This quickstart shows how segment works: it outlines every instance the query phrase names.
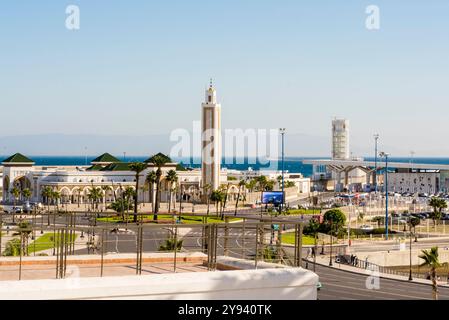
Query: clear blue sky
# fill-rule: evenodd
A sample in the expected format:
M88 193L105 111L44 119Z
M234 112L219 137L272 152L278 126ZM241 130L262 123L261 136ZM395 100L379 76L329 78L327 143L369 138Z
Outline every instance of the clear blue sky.
M191 120L200 120L200 105L204 97L204 88L210 77L214 77L223 111L223 126L227 128L271 128L286 127L290 133L329 137L332 116L346 117L351 121L351 138L355 153L366 154L371 147L372 135L376 131L381 134L381 144L390 149L397 155L407 155L410 150L416 150L416 156L449 156L449 146L446 142L449 132L449 0L346 1L248 0L204 1L110 1L102 0L44 1L4 0L0 6L0 104L2 112L1 136L56 133L77 134L136 135L165 134L176 128L191 128ZM70 4L78 4L81 11L81 30L69 32L65 27L65 7ZM372 3L380 7L381 29L376 32L365 29L365 8ZM294 155L308 154L300 150Z

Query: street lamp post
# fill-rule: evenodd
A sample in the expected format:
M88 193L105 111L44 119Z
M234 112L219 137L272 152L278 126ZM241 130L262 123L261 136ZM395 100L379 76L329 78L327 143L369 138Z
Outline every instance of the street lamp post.
M413 280L412 275L412 226L411 222L409 226L410 230L410 238L409 259L410 259L409 278L408 280L411 281Z
M388 160L389 154L384 152L380 152L380 157L385 158L385 184L384 182L386 198L385 207L386 212L385 213L385 230L386 240L388 240Z
M282 198L281 209L281 213L283 212L285 200L284 187L284 138L286 129L284 128L279 128L280 131L282 139L282 149L281 154L282 160Z
M332 247L333 243L332 234L333 221L331 219L330 238L330 255L329 266L333 266L332 257Z
M379 134L375 133L377 134L374 134L375 144L375 160L374 177L374 183L376 195L377 193L377 154L378 144Z

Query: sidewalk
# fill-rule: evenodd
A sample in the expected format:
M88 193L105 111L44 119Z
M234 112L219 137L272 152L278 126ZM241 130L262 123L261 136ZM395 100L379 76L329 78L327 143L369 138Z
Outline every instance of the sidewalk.
M370 276L374 275L374 271L367 269L363 269L356 267L344 264L338 263L333 260L333 267L330 267L336 269L343 271L359 274ZM411 281L408 280L408 277L404 276L395 275L382 273L379 273L379 277L381 278L400 281L405 282L409 282L428 285L431 285L431 281L423 279L415 279ZM317 254L316 261L317 265L329 267L329 261L329 256L318 256ZM445 287L449 287L449 286L446 282L440 281L437 286ZM313 259L308 259L309 263L313 263Z

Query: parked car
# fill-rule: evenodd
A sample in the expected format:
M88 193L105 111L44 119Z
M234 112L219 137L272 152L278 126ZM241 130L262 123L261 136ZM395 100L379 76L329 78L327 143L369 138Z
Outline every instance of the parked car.
M8 214L12 214L14 213L18 214L19 212L19 214L23 212L23 211L21 207L13 206L4 206L4 213Z
M374 230L374 227L373 227L369 225L363 225L359 228L362 230L366 231L370 231Z

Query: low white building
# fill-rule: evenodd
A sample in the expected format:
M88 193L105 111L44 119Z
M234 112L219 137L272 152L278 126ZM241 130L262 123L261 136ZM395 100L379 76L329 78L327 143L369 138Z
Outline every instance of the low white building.
M36 166L34 161L20 154L16 154L2 161L3 169L2 185L3 195L3 203L11 203L15 200L11 191L16 187L20 192L26 189L31 191L31 199L24 199L23 195L19 194L19 201L28 200L35 202L45 202L41 191L46 187L51 187L54 191L58 191L61 196L60 203L80 204L88 202L88 195L92 187L99 187L103 189L103 202L113 202L127 188L136 188L135 173L130 170L129 163L125 163L106 153L92 161L90 166ZM162 171L161 200L167 202L169 191L169 184L164 178L168 171L175 170L178 176L178 181L181 185L185 193L199 192L199 188L201 181L201 170L187 170L176 164L169 161L161 167ZM149 185L145 179L150 171L156 171L157 167L147 159L148 168L140 174L140 189L138 193L140 202L149 202L151 197ZM226 182L226 176L221 178ZM157 189L153 185L153 192Z
M250 169L242 171L234 170L228 170L228 177L232 177L238 181L242 180L247 181L256 178L260 176L265 176L269 180L276 181L278 189L280 189L278 178L282 175L282 171L262 171L264 170L257 171ZM297 188L297 192L300 194L308 194L311 189L311 179L305 177L300 173L289 173L288 171L284 171L284 179L285 183L290 182L294 183Z

